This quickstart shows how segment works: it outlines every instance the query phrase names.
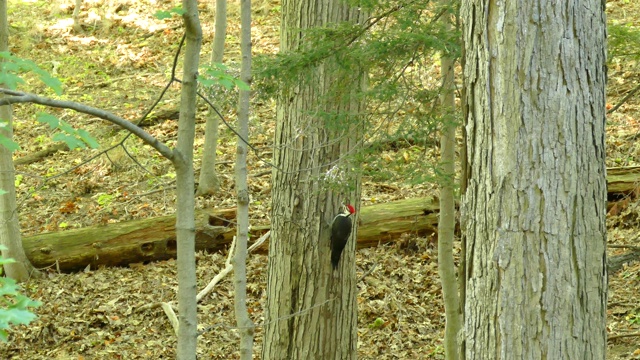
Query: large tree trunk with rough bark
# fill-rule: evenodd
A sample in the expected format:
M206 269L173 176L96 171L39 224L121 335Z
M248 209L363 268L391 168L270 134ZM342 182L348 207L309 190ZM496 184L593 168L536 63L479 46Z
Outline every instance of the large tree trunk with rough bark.
M277 167L273 172L272 209L272 228L269 257L263 355L264 360L283 359L356 359L357 327L356 284L354 253L356 225L336 271L332 270L330 258L330 222L339 211L341 202L349 202L359 208L360 180L348 155L357 150L362 125L360 115L365 107L355 95L365 87L365 75L356 66L346 69L347 60L339 64L332 54L309 69L298 83L283 90L278 99L274 160ZM365 14L341 0L320 0L316 1L286 0L282 2L281 50L285 52L298 50L304 46L306 30L345 22L360 23L365 20Z
M601 0L572 0L541 3L537 1L501 2L470 0L462 4L463 36L466 49L464 69L467 105L468 185L462 208L462 225L467 237L467 283L464 332L467 359L604 359L606 348L606 246L605 115L605 16Z

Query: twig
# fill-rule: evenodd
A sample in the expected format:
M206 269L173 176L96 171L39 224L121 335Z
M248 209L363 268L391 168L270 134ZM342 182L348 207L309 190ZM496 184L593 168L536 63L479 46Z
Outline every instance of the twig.
M248 252L250 252L254 250L263 244L270 236L271 229L263 235L255 242L248 248Z
M640 332L637 332L635 333L620 334L616 335L608 336L607 340L609 341L614 340L619 338L632 337L640 337Z
M251 177L255 178L264 176L268 175L272 173L272 170L267 170L265 171L264 171L251 175Z
M235 248L235 243L236 239L234 235L231 246L229 247L229 251L227 259L225 263L225 268L213 278L210 282L201 292L197 294L196 301L198 302L212 290L233 268L233 264L230 262L233 257L233 252ZM263 244L270 235L270 231L268 231L249 247L248 252L252 251Z
M357 281L357 283L358 283L364 279L367 276L373 272L378 265L378 263L375 263L371 268L360 277Z
M609 110L607 111L607 115L608 114L612 113L618 109L630 98L638 91L640 90L640 84L639 84L629 92L619 103Z
M140 194L136 194L131 197L142 197L160 192L166 191L171 189L175 189L176 187L176 185L172 185L172 186L165 187L151 191Z
M608 248L621 248L625 249L640 250L640 246L626 245L607 245Z
M236 237L234 236L230 247L229 248L228 256L225 262L225 268L216 275L203 290L198 293L196 297L196 302L198 302L212 290L218 282L219 282L233 269L233 265L231 262L233 255L235 247Z
M173 328L176 335L177 337L179 330L179 322L177 317L171 305L171 304L162 301L161 306L168 318Z

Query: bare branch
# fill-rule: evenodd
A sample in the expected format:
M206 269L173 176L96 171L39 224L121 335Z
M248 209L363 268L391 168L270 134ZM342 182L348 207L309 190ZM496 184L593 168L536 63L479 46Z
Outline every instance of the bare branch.
M53 99L32 94L1 88L0 92L10 96L0 100L0 106L19 103L31 103L58 108L69 109L96 117L113 123L127 130L158 151L163 156L174 163L176 156L172 149L167 146L136 125L114 114L107 111L76 102Z

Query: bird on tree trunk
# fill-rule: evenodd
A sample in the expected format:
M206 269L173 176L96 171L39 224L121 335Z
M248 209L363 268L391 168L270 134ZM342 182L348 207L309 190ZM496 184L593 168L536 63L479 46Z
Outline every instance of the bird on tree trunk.
M331 227L331 260L334 271L336 270L342 253L351 234L352 228L352 224L351 215L357 211L355 209L352 205L348 204L342 206L342 211L333 219Z

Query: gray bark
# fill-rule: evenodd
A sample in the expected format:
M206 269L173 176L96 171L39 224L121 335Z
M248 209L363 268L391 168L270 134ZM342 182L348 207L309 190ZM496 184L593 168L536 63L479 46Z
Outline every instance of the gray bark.
M272 196L272 236L269 248L268 278L264 336L263 359L356 359L357 321L355 259L357 216L354 220L354 231L342 255L338 269L333 272L330 259L330 223L344 201L354 204L358 210L360 179L353 171L345 155L352 154L358 145L362 124L357 123L364 108L362 102L353 95L366 85L362 71L341 69L331 57L308 71L309 80L303 79L295 86L283 90L278 99L274 161L280 170L274 169ZM305 30L344 21L363 22L367 15L339 0L308 1L296 0L284 0L282 6L281 52L299 49L302 45ZM321 116L313 114L339 114L341 124L337 126Z
M80 11L82 4L82 0L75 0L75 5L72 17L73 19L73 25L74 31L79 32L83 31L82 30L81 23L80 25L79 18Z
M461 210L467 239L467 286L464 327L467 359L606 359L606 245L605 112L605 49L606 37L604 9L600 0L572 0L542 3L538 1L500 2L473 0L462 4L463 36L466 49L464 71L467 103L468 185Z
M0 195L0 244L4 245L7 249L2 251L3 258L13 258L16 262L3 265L6 276L14 279L17 281L24 281L28 279L31 273L35 271L25 254L22 244L16 202L15 179L15 170L13 162L11 150L5 147L0 145L0 188L7 193ZM9 39L7 16L7 0L0 0L0 51L8 51L8 37ZM6 127L0 128L0 132L5 138L12 139L13 134L12 127L12 109L11 105L0 106L0 120L7 123Z
M202 36L202 32L199 20L196 0L183 0L183 8L185 12L183 16L186 32L186 41L183 70L177 145L173 162L176 172L177 196L176 221L177 249L178 295L179 324L177 358L181 360L196 360L197 328L195 248L195 228L194 211L195 207L194 190L193 149L195 130L195 116L197 93L197 76Z
M254 328L248 313L246 302L247 297L246 288L247 283L246 270L247 246L249 235L249 205L250 197L247 182L247 155L248 147L245 141L249 141L250 90L240 90L238 105L238 133L242 139L237 138L236 180L237 202L237 233L234 263L234 281L235 289L234 296L236 320L240 335L240 359L245 360L252 360L252 355ZM242 57L241 74L241 80L247 84L251 84L251 0L241 0L241 53Z
M205 126L205 136L201 167L200 171L197 195L213 194L219 190L219 181L216 170L217 154L217 146L219 134L219 119L216 113L212 110L210 110ZM227 24L227 4L226 0L216 0L215 31L212 47L211 64L216 63L222 63L223 58Z

